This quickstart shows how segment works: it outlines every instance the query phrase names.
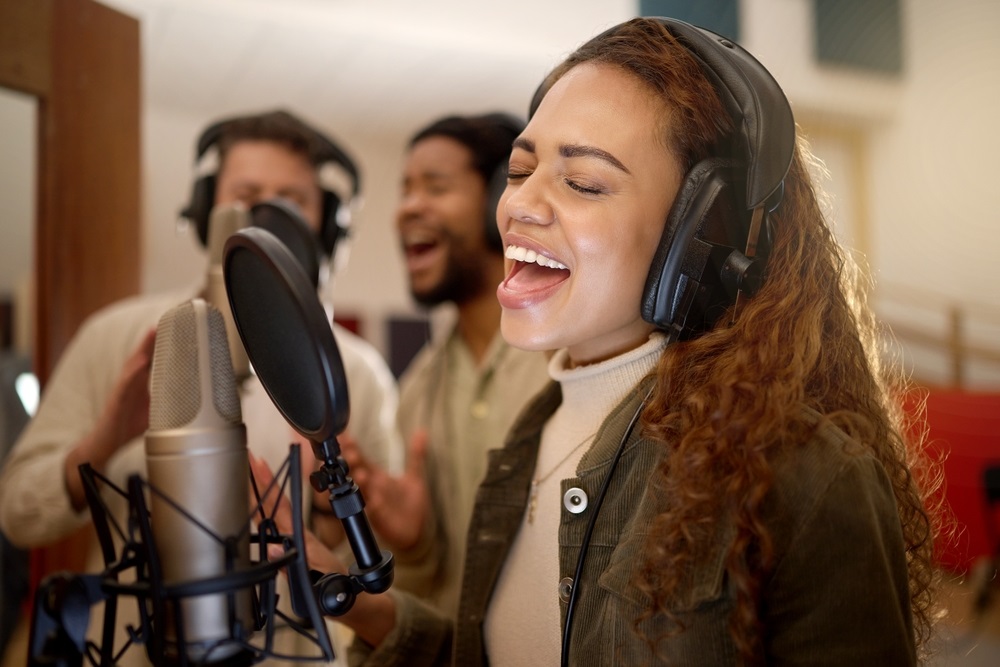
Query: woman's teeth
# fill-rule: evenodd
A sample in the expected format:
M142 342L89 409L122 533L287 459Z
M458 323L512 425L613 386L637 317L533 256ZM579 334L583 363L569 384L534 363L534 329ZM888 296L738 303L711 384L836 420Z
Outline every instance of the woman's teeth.
M557 261L539 254L536 251L518 246L510 245L506 247L505 256L506 258L521 262L535 263L543 267L564 270L568 270L568 267Z

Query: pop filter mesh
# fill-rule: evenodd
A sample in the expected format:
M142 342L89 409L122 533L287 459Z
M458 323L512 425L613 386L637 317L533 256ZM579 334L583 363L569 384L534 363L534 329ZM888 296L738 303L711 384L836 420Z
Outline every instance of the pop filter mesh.
M256 373L275 404L294 428L307 437L319 433L324 426L328 398L323 390L328 384L314 338L316 334L308 326L290 285L281 279L275 268L254 252L241 246L229 249L226 262L226 280L234 315L247 352ZM272 253L283 251L294 262L289 252L275 239L276 247L269 249Z
M265 229L275 235L295 257L314 289L318 286L320 265L320 248L315 234L295 208L280 200L273 200L253 205L250 214L253 226Z

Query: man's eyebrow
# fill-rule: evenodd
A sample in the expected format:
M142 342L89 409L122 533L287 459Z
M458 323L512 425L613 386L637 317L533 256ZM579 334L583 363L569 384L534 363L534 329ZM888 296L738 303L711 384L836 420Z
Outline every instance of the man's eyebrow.
M579 157L595 157L604 161L627 174L631 175L631 172L615 157L610 153L602 149L596 147L580 145L564 145L560 147L560 154L564 157L568 158Z
M435 183L448 181L454 178L453 174L435 170L424 171L414 175L405 175L402 181L404 185L411 183L422 182L430 182Z

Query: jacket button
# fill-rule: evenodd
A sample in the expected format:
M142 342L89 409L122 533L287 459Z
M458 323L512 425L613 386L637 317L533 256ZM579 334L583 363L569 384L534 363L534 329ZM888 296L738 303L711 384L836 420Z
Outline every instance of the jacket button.
M565 577L559 582L558 591L560 600L564 603L568 603L572 592L573 585L573 581L571 577Z
M585 511L588 505L588 497L585 491L578 487L573 487L566 491L563 498L564 508L572 514L579 514Z

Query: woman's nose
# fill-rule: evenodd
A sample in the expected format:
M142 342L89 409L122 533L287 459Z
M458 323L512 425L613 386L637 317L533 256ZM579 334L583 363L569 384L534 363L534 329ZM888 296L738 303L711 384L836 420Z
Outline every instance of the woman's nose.
M536 172L519 183L509 184L500 202L499 218L507 217L511 220L535 224L550 224L554 217L552 209L545 194L540 175Z

